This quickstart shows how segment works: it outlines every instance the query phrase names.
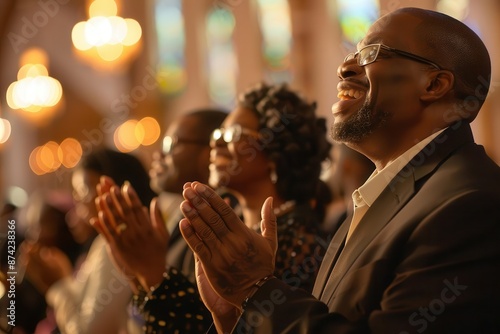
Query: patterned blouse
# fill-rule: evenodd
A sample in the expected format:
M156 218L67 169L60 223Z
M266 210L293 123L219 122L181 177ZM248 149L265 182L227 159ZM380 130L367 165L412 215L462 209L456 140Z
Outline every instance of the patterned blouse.
M139 310L144 320L144 324L143 329L144 333L166 334L167 333L201 333L205 332L212 322L211 314L202 302L196 289L196 285L191 282L180 272L176 268L171 268L163 274L164 278L158 287L148 294L143 291L140 295L134 295L134 304Z
M311 293L320 265L329 243L325 234L321 228L321 223L312 208L307 205L300 205L277 217L278 250L276 255L275 276L291 286L303 289Z
M275 276L292 286L304 289L311 292L322 259L328 245L326 238L320 227L320 223L313 210L307 205L292 208L277 216L278 232L278 248L276 258L276 266ZM196 289L196 285L186 279L184 275L172 267L164 275L164 281L148 296L134 296L135 302L142 314L145 322L143 329L145 333L155 333L159 334L174 333L202 333L209 329L212 322L211 314L205 307Z

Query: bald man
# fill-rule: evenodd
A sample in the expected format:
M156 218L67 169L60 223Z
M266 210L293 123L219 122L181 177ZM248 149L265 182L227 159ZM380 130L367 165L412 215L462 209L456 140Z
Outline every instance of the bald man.
M416 8L403 8L387 15L375 22L358 46L358 51L348 55L339 67L338 101L332 108L334 120L332 138L362 153L375 163L376 169L366 182L353 193L354 215L348 216L333 238L321 266L312 295L293 289L271 275L276 244L272 200L268 199L263 206L262 237L235 223L236 217L207 186L197 183L185 185L182 207L186 218L181 221L181 231L201 262L198 282L204 301L214 315L216 330L238 333L500 333L500 169L474 141L469 123L475 118L487 95L491 72L489 55L483 43L475 33L462 23L444 14Z

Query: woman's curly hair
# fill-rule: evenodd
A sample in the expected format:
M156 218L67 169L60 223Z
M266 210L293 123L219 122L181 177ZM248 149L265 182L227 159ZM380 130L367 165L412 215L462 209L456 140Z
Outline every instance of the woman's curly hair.
M255 112L259 120L259 130L263 147L263 152L276 164L276 173L278 177L276 184L278 193L284 200L294 200L299 204L312 200L324 201L325 199L317 198L318 192L325 191L320 179L322 162L329 157L331 145L327 139L327 133L326 120L316 116L316 103L309 103L296 92L290 90L286 84L272 85L262 83L242 94L239 98L239 105Z

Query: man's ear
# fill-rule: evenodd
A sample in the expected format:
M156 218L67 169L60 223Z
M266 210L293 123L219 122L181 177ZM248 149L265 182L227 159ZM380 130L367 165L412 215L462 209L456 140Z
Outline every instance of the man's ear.
M433 71L429 73L427 84L425 90L421 96L421 100L427 102L432 102L441 98L453 89L454 85L454 76L452 72L447 70L440 70L438 71Z

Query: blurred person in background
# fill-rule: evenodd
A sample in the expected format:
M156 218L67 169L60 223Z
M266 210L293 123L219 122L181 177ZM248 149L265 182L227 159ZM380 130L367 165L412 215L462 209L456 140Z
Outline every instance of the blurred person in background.
M24 239L30 243L49 248L55 247L61 250L68 258L73 267L82 251L82 246L75 241L68 227L66 220L67 215L74 206L71 193L63 191L50 191L36 190L31 194L25 207L22 208L18 222L25 225ZM16 317L16 331L22 328L28 333L49 333L57 328L52 310L45 302L45 296L38 291L29 280L23 280L23 273L19 271L16 299L16 307L19 311Z
M58 248L45 246L38 243L23 243L21 248L23 261L26 266L26 276L45 297L49 306L53 308L58 328L62 333L126 333L137 331L137 325L129 318L128 303L132 296L131 286L133 278L122 274L115 266L108 254L103 237L98 236L93 239L89 250L79 269L74 274L70 259ZM81 223L89 223L90 217L96 216L95 201L97 194L95 190L101 176L106 175L113 178L119 185L127 182L137 187L138 198L144 205L148 205L155 194L149 187L149 176L141 161L132 155L103 148L91 152L83 158L72 174L72 182L76 206L76 212ZM116 263L118 267L124 263Z
M158 201L153 203L152 213L158 207L164 222L152 226L148 217L144 217L139 200L122 189L123 193L113 193L120 188L109 178L102 178L100 188L100 200L104 201L111 196L117 200L108 204L121 203L113 213L111 219L119 223L113 223L107 219L108 225L93 224L108 241L113 257L124 259L128 266L126 271L134 274L142 284L137 285L139 293L134 296L134 303L141 312L145 322L143 331L147 333L168 333L177 331L181 333L199 333L211 323L210 315L202 304L196 291L192 288L195 283L193 254L180 234L178 223L182 216L179 206L182 199L181 193L185 183L192 180L201 180L208 181L209 174L210 140L211 133L220 125L228 113L224 110L208 108L191 111L178 117L169 126L163 140L163 150L154 154L154 158L150 170L151 186L158 194ZM178 271L184 276L184 281L169 285L168 276L163 275L167 267L167 272ZM154 286L158 287L157 291L166 293L152 298L147 294ZM132 207L141 211L135 220L135 214L128 211ZM126 231L116 231L116 226L126 224ZM128 202L122 202L125 198L129 198ZM168 285L168 295L165 289ZM178 305L172 309L172 304Z
M163 139L162 150L154 153L149 173L151 181L151 187L158 195L159 207L166 225L167 229L170 234L169 249L167 253L167 264L181 270L194 283L194 264L192 260L192 254L181 236L178 226L179 220L183 217L178 205L182 202L182 191L184 183L193 180L208 180L209 175L210 139L211 133L218 128L227 115L227 111L222 109L208 108L204 108L191 111L176 118L169 126Z

